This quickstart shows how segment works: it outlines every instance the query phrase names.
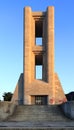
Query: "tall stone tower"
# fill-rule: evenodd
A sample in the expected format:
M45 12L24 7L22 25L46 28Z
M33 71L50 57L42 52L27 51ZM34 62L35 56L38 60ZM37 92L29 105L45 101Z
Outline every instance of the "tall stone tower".
M49 6L46 11L47 12L32 12L31 8L29 7L25 7L24 10L24 36L23 59L23 74L21 74L21 75L18 82L12 99L13 102L18 101L19 104L35 104L39 105L54 104L59 104L66 101L66 97L65 96L60 82L57 75L54 71L54 8L53 6ZM36 67L37 65L41 65L42 67L42 79L36 79Z

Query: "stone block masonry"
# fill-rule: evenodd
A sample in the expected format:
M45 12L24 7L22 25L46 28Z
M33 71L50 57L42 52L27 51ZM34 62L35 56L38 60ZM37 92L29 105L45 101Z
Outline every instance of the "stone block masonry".
M24 38L23 45L24 43L23 50L23 70L22 79L20 75L20 79L19 79L13 96L12 101L21 104L29 105L34 104L38 105L55 104L61 104L62 102L66 102L67 100L64 93L63 89L57 74L55 74L54 67L54 7L52 6L47 7L47 8L46 12L32 12L31 8L27 6L27 7L24 8ZM41 65L42 67L42 78L41 80L37 80L36 77L36 71L35 69L37 65ZM43 42L39 44L37 40L39 38L41 38L41 42Z

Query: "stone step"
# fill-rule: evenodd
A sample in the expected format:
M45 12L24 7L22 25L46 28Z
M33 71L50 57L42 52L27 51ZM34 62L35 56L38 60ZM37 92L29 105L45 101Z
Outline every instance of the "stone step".
M74 122L34 122L30 121L32 122L0 122L0 130L74 130Z
M0 130L74 130L74 128L72 127L66 127L60 128L62 127L55 127L57 128L53 127L51 127L47 128L49 127L43 128L39 128L41 127L37 128L29 128L25 127L27 128L19 127L15 128L17 127L6 127L8 128L4 127L1 127Z
M42 113L43 114L44 113L48 113L46 114L54 112L53 113L54 115L55 113L60 115L60 112L58 107L53 109L53 105L52 107L47 107L47 109L44 105L44 107L40 107L42 106L35 108L37 107L32 107L31 109L31 106L29 106L26 108L22 106L18 106L20 107L17 107L17 113L23 113L24 111L24 114L30 113L29 114L35 113L33 114L39 113L37 114ZM58 108L58 112L57 110ZM30 107L30 108L29 109L29 107ZM54 111L54 110L55 110L56 111Z
M15 110L13 115L8 118L8 121L69 121L69 119L65 117L60 109L57 105L45 105L47 106L43 105L24 105L26 106L22 105L24 106L20 105L22 106L17 106L16 110Z

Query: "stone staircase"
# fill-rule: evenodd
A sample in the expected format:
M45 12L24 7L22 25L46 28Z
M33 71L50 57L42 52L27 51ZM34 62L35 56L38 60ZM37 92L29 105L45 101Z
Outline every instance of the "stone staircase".
M17 106L12 116L8 117L7 121L12 121L10 122L14 121L18 121L33 122L59 122L57 121L64 122L68 122L69 121L70 123L71 120L64 116L64 115L59 107L60 106L54 105L19 105L21 106Z

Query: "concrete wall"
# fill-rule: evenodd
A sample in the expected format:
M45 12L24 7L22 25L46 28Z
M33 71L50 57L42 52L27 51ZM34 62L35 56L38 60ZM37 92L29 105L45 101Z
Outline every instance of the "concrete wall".
M66 102L60 105L60 106L62 109L62 110L67 117L73 120L74 120L74 101L70 101Z
M60 104L67 101L67 99L64 93L64 91L61 84L60 80L57 73L55 73L55 104Z
M13 94L11 102L13 102L15 104L23 104L24 102L24 90L23 81L24 83L23 77L23 73L21 73L16 86L15 89L14 94Z
M16 105L10 102L0 102L0 121L4 121L5 120L11 115L12 115L16 106Z

